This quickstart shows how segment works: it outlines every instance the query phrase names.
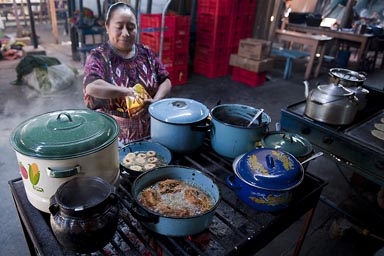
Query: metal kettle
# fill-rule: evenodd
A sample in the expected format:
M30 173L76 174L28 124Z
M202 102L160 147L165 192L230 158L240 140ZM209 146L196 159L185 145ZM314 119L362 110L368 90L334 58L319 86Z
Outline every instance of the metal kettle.
M333 125L346 125L352 123L358 110L359 101L354 92L348 88L345 88L343 85L334 83L319 85L314 89L309 92L309 82L304 80L306 101L304 112L305 115L317 121Z

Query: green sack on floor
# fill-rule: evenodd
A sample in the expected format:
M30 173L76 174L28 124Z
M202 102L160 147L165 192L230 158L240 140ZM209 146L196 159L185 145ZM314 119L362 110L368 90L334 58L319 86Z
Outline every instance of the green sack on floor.
M22 85L23 83L23 77L28 74L32 72L34 68L46 68L50 66L55 65L61 64L61 63L57 58L53 57L49 57L45 55L36 55L31 54L33 55L28 55L21 59L19 63L16 67L17 78L14 82L15 85Z
M32 72L25 76L24 79L28 85L41 92L53 92L65 89L74 83L75 79L75 73L71 68L64 64L58 65L53 65L46 68L44 67L40 67L34 68Z

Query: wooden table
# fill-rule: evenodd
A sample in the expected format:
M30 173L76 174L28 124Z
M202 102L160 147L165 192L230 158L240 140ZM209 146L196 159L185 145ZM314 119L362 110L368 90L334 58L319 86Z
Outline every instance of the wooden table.
M313 27L304 25L296 24L286 24L286 29L292 31L304 32L307 33L321 35L325 35L341 41L345 41L357 43L361 46L358 49L357 62L359 63L360 61L365 55L368 49L370 41L374 36L373 34L356 34L352 32L340 31L336 30L332 30L328 28L317 27Z
M315 70L314 77L318 77L322 63L325 50L326 43L331 41L332 37L320 35L311 35L304 33L297 32L277 29L275 35L275 40L285 41L310 46L310 57L309 62L306 69L305 75L305 79L309 79L314 64L315 58L319 57L318 58L318 62Z

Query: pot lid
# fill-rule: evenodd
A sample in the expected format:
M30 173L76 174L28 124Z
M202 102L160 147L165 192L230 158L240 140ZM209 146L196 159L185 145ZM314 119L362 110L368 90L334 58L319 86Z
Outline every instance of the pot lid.
M280 149L285 151L291 154L297 158L307 156L312 152L312 146L310 142L306 139L298 134L285 132L270 132L262 139L262 143L263 147L267 148Z
M66 159L90 154L98 151L108 146L114 142L119 132L119 128L117 122L111 117L102 113L90 110L66 110L47 113L32 118L18 125L12 133L10 138L11 144L16 151L27 156L38 158L51 159Z
M330 72L332 76L339 78L343 80L347 80L353 82L363 82L366 80L366 76L364 74L356 72L356 71L340 68L333 68L328 72Z
M279 190L288 190L298 185L302 181L304 174L301 164L290 154L278 149L262 148L260 149L255 149L245 154L240 158L235 166L235 173L243 181L251 186L264 189Z
M113 203L108 199L115 191L114 187L100 177L92 176L81 176L79 177L75 177L67 181L59 186L56 192L53 196L57 205L59 206L61 211L73 217L80 216L88 217L92 214L96 214L104 211L105 207L106 207ZM74 191L76 191L76 197L73 196ZM54 200L50 199L51 204Z
M191 99L179 98L166 98L153 103L149 107L149 112L153 118L169 123L178 124L188 124L198 122L204 120L208 116L209 112L208 108L200 102L195 101Z
M339 84L329 83L331 84L326 84L320 85L316 88L320 89L318 90L325 94L335 96L349 96L354 94L354 92L345 87L340 84Z

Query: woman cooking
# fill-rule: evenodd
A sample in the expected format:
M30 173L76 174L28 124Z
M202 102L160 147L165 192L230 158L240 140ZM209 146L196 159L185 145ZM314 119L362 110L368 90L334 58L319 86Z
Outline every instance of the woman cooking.
M117 121L120 127L119 142L123 144L149 136L150 117L147 106L151 103L166 97L170 93L171 85L168 72L152 50L142 45L135 43L137 32L137 22L134 9L126 3L118 2L109 7L106 16L105 26L109 40L91 51L85 64L83 86L84 99L85 105L89 108L109 114Z

